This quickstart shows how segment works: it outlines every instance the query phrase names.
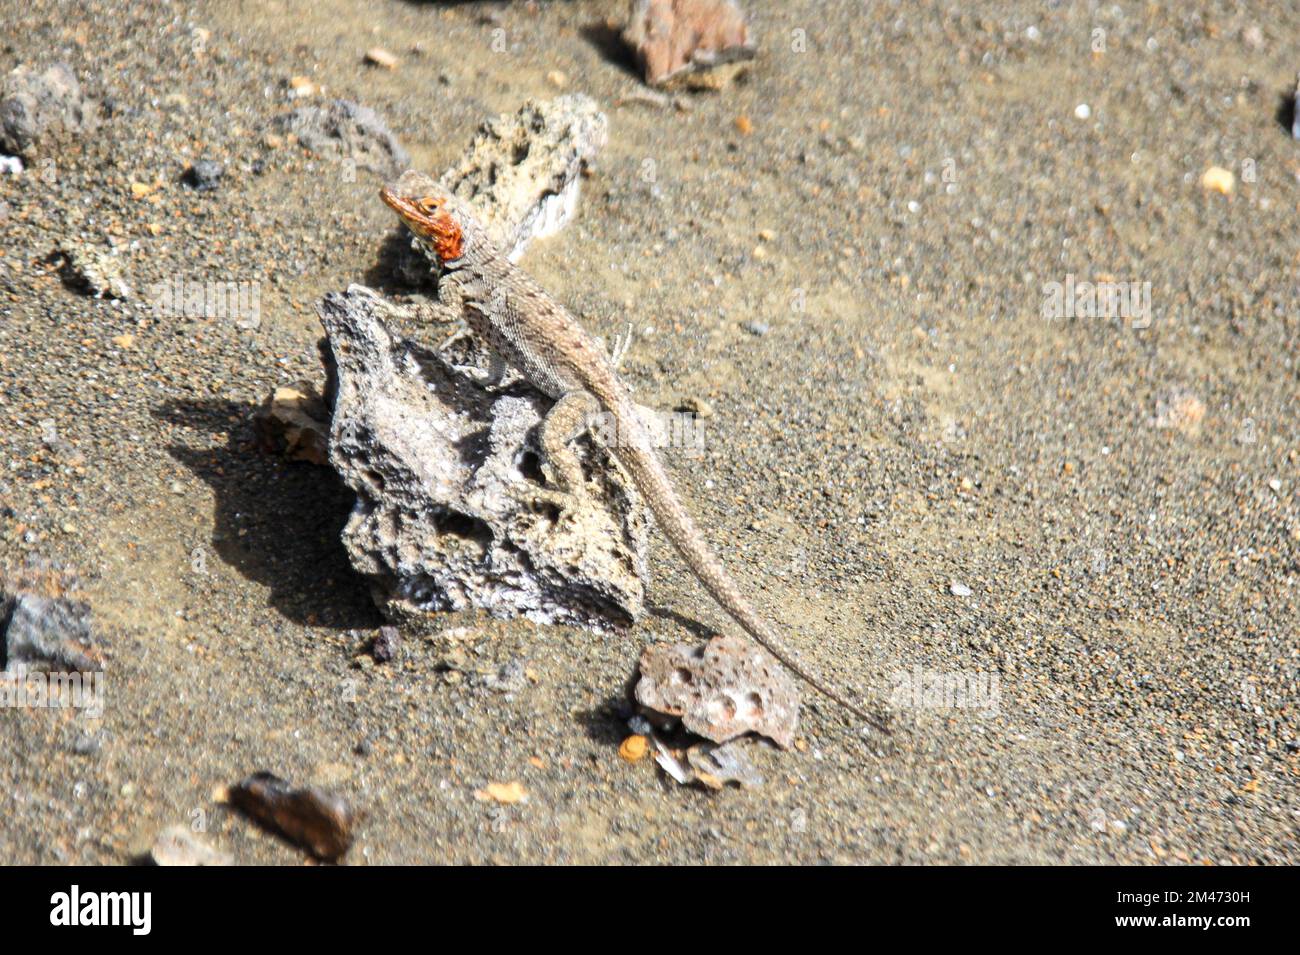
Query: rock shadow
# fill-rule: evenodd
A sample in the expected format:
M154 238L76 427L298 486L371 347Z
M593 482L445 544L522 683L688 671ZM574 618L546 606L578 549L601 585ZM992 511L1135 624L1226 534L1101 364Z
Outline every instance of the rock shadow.
M171 444L167 451L213 489L216 499L210 550L247 579L270 588L270 604L292 622L338 629L371 629L385 622L371 600L368 584L351 566L339 535L353 506L354 496L330 467L282 460L259 451L251 420L252 406L225 400L171 400L156 407L152 413L160 420L201 432L227 435L225 447L212 448L200 439L191 444Z

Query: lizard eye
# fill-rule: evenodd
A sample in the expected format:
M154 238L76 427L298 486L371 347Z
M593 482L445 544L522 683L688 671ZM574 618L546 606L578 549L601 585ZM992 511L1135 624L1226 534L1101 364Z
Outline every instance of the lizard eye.
M441 200L434 197L423 197L417 201L417 204L425 213L434 211L442 205Z

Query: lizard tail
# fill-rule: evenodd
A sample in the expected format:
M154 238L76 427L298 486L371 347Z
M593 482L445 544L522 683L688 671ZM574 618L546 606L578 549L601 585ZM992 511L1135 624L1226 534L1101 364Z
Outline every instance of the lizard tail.
M870 715L802 666L784 646L772 628L753 608L737 589L719 561L709 548L693 520L682 504L651 444L648 432L643 428L633 428L634 435L620 435L621 440L616 443L616 453L649 503L662 530L691 569L722 608L756 641L799 678L828 698L888 735L889 730L878 717ZM631 420L640 421L638 413L629 401L627 414Z

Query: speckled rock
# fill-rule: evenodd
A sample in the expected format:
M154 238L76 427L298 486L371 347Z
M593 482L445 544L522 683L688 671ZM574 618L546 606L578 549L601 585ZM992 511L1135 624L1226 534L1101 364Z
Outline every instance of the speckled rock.
M77 240L66 240L59 250L63 260L62 271L65 283L73 288L87 292L98 298L130 299L134 293L123 276L122 259L114 250L91 243Z
M373 109L347 100L334 100L324 105L311 104L299 107L274 119L270 126L275 132L294 135L302 147L313 153L353 162L358 167L386 176L397 175L409 162L409 155Z
M736 784L745 787L755 787L763 784L763 778L750 760L745 748L756 744L745 740L733 740L725 744L699 743L689 748L686 754L687 761L698 782L707 788L720 789L729 784Z
M377 604L390 618L480 607L498 617L524 616L539 622L600 626L634 620L642 615L648 546L648 516L630 481L608 450L587 437L572 444L590 479L572 495L547 486L541 471L535 431L551 401L521 384L504 392L488 391L439 353L390 335L379 318L385 304L374 292L354 285L346 294L328 294L318 308L335 361L329 460L358 498L342 537L354 567L370 580Z
M30 669L47 669L56 672L90 672L104 667L94 646L94 634L91 627L91 607L86 601L63 598L50 598L27 591L20 591L15 594L0 594L0 632L4 638L0 643L4 656L3 662L5 670Z
M0 84L0 152L14 154L29 155L46 136L63 132L76 134L94 129L95 121L94 105L87 100L72 69L64 63L56 63L41 71L22 65L12 70Z
M211 191L217 189L225 173L225 169L222 164L211 159L203 158L193 164L185 173L184 180L186 184L197 191Z
M590 97L576 93L545 101L529 101L517 113L501 115L483 123L461 160L442 175L441 184L472 204L501 247L509 250L511 259L516 261L530 240L555 234L570 220L578 202L582 168L590 163L608 139L608 120Z
M799 702L793 681L772 656L751 641L740 637L720 636L698 645L680 644L653 644L645 649L639 663L639 679L634 688L635 701L653 713L680 719L684 729L720 744L749 732L760 733L784 747L791 746L798 721Z

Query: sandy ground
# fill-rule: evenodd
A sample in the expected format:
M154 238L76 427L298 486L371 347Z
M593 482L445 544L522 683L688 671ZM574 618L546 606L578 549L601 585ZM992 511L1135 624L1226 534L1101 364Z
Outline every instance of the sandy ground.
M1300 151L1277 120L1299 64L1300 15L1283 4L1122 4L749 2L762 53L745 83L692 98L687 112L615 103L639 84L604 24L624 3L211 2L2 2L3 68L65 59L107 110L97 134L59 149L53 176L0 176L6 215L0 253L0 559L53 558L82 572L109 660L103 719L72 711L0 710L0 861L127 863L167 824L206 820L209 841L245 862L300 863L303 854L212 803L212 789L260 769L337 788L368 810L350 863L477 862L1276 863L1300 861L1298 370ZM522 659L533 679L512 695L436 670L431 644L412 635L395 664L370 664L363 649L381 622L337 541L350 499L328 470L259 453L248 417L273 384L320 376L316 298L385 271L379 253L395 224L376 196L379 178L264 142L264 123L290 107L286 83L295 74L377 109L423 169L447 166L485 116L564 89L594 95L611 115L611 141L588 178L577 222L529 251L526 266L602 335L637 325L625 370L641 402L669 409L688 396L713 405L703 458L668 460L683 492L739 581L822 673L897 704L893 740L856 737L828 704L807 697L797 748L759 753L764 786L711 793L675 786L649 763L620 760L617 700L642 645L730 625L659 539L648 619L618 635L458 618L479 671ZM68 238L117 249L133 288L176 279L260 282L261 325L160 316L144 301L97 300L64 285L49 257ZM1151 319L1044 317L1045 282L1150 282ZM916 673L995 679L993 707L913 706L893 693ZM196 194L178 180L200 156L226 165L218 190ZM509 807L474 798L485 783L519 780L529 798ZM1199 179L1214 164L1236 172L1232 195L1203 191ZM399 56L392 72L361 63L372 45Z

